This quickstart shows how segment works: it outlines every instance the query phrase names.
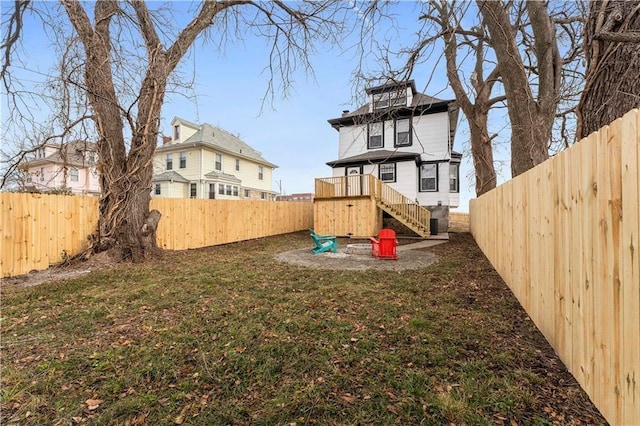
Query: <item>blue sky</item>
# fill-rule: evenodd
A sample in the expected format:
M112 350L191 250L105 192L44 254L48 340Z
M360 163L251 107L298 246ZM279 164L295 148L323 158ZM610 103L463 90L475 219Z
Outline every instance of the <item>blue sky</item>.
M343 109L353 110L358 106L352 98L353 90L352 74L358 65L358 56L354 50L341 51L357 42L354 37L346 38L340 46L316 45L317 52L311 56L314 76L301 71L293 73L294 87L285 99L277 91L273 103L263 104L263 97L267 88L269 75L263 70L268 63L268 49L263 40L248 35L243 42L231 43L222 53L213 45L197 41L179 68L184 75L195 76L195 86L184 93L191 96L168 93L162 111L161 129L170 134L170 122L175 115L197 123L207 122L238 135L246 142L261 152L267 160L280 166L275 170L273 187L286 193L314 192L314 178L331 176L331 169L324 163L337 159L338 133L327 123L327 119L339 117ZM417 3L403 2L393 8L397 19L392 23L384 20L377 27L377 34L397 49L413 45L419 24ZM23 41L24 50L20 53L32 58L25 60L26 68L45 73L54 63L49 44L36 22L30 22ZM441 66L432 77L433 61L416 68L413 77L419 91L444 99L453 99ZM468 200L474 196L472 167L468 152L468 135L462 114L461 123L456 138L454 149L466 153L461 170L461 205L458 211L468 211ZM38 79L37 74L22 71L25 79ZM372 58L368 63L370 72L377 68Z

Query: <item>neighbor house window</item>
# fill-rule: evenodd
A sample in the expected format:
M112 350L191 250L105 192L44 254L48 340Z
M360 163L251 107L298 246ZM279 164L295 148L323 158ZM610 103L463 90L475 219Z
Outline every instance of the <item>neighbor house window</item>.
M186 168L187 155L186 151L182 151L181 153L180 151L180 163L179 167L182 169Z
M75 168L71 168L69 172L70 181L73 182L78 182L79 180L79 170Z
M258 166L258 178L259 180L263 180L264 175L264 171L262 166Z
M433 191L437 191L438 185L438 163L430 163L428 164L422 164L420 168L420 191L426 192Z
M179 125L175 125L174 127L174 131L173 136L174 136L174 140L178 140L180 137L180 127Z
M265 192L261 192L261 199L264 199L262 200L266 199L266 194Z
M155 184L155 195L161 195L161 184Z
M240 161L241 160L237 159L235 161L235 170L238 171L240 170Z
M377 123L370 123L368 126L368 149L381 148L384 146L383 135L383 125L382 121Z
M31 183L32 181L32 177L31 173L28 173L26 177L26 181L27 183Z
M222 155L220 154L215 154L215 170L221 171L222 169Z
M238 197L239 195L239 190L238 186L233 186L233 196Z
M214 183L210 183L209 185L209 189L208 198L211 199L215 199L215 185Z
M41 167L40 172L40 180L43 181L45 180L44 173L44 167Z
M166 159L166 170L172 170L173 168L172 158L172 154L167 154Z
M449 167L450 175L450 191L453 192L459 192L459 163L450 163Z
M232 194L232 186L230 185L226 185L226 195L231 196Z
M225 185L223 184L218 184L218 192L220 195L224 195L225 193Z
M391 163L389 164L380 164L379 169L379 177L381 181L386 182L396 182L396 163Z
M411 133L411 123L410 119L399 119L395 121L395 147L408 146L412 146Z
M190 186L190 198L196 198L197 196L197 187L196 183L191 183Z
M245 189L244 192L244 196L245 198L249 198L250 192L248 189Z

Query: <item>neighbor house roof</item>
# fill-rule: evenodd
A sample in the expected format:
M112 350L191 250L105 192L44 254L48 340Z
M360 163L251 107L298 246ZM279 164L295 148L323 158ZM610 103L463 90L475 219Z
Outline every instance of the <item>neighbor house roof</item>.
M204 174L205 178L217 180L221 180L238 183L242 183L240 182L242 181L233 175L215 171L214 171Z
M170 170L172 171L166 171L153 176L152 180L155 182L166 181L172 181L176 182L189 183L189 180L185 178L177 172Z
M55 152L50 154L45 157L32 160L25 162L25 167L33 167L42 164L54 163L77 167L86 167L95 165L95 159L89 159L84 156L88 152L96 153L97 149L97 145L92 142L77 140L62 144L47 144L46 146L57 148Z
M186 123L199 130L182 143L172 143L160 146L155 151L162 152L177 150L189 145L199 145L208 147L259 163L272 168L277 168L278 166L264 159L261 153L250 146L237 137L222 129L206 123L199 126L176 117L173 122L177 120L184 124Z

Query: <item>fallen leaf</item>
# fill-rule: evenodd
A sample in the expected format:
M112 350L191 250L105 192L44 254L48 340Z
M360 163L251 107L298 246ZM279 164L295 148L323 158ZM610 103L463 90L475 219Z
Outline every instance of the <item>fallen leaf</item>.
M353 403L356 399L357 398L349 393L347 393L341 396L341 397L345 402L349 403Z
M103 401L104 400L96 399L89 399L85 401L85 403L87 406L88 410L92 411L98 408Z

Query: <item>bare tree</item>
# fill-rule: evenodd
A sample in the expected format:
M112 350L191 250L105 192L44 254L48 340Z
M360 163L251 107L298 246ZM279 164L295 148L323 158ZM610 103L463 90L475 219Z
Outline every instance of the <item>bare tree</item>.
M505 92L511 126L511 170L514 177L542 162L548 158L548 144L551 138L551 132L560 96L562 61L557 44L555 28L545 3L532 1L526 2L526 10L529 16L534 41L533 52L537 68L537 93L532 90L519 47L516 42L517 25L512 24L509 12L509 6L501 1L477 0L480 12L491 36L491 44L495 53Z
M640 1L614 1L604 0L589 2L589 14L585 30L584 47L587 61L585 86L578 108L579 117L577 129L577 138L579 139L586 136L620 117L630 110L640 107Z
M497 66L488 63L485 57L487 49L487 35L483 26L478 25L468 29L463 28L462 20L470 3L449 2L444 0L430 2L430 6L419 19L432 21L437 27L432 37L423 38L417 47L412 50L409 56L407 70L409 74L413 71L414 64L424 48L438 38L443 42L446 61L446 70L449 83L454 93L458 104L467 118L469 125L471 150L476 178L476 194L479 196L496 187L496 174L494 163L492 141L496 135L489 135L488 124L488 116L490 108L497 103L504 101L504 96L492 96L493 85L500 80ZM461 63L468 58L475 62L472 65L473 70L469 78L472 87L464 86ZM458 53L464 49L462 58L460 62Z
M226 34L228 25L245 26L261 37L270 40L272 47L269 66L272 77L270 88L276 73L281 76L285 89L289 84L289 75L297 67L309 67L308 56L315 40L332 38L339 32L341 19L334 20L342 10L342 4L332 1L291 3L239 0L203 2L188 23L175 34L170 34L161 19L141 1L100 0L93 4L84 4L71 0L61 0L62 9L75 35L65 34L70 41L77 36L83 57L77 69L68 71L66 83L80 87L91 112L80 121L89 118L93 121L97 135L101 189L99 228L90 239L92 252L114 249L122 257L138 261L157 251L155 234L161 212L149 210L152 174L152 161L158 138L160 115L170 78L194 41L208 30ZM11 50L20 34L20 25L26 2L15 1L14 26L5 36L5 54L2 71L4 80L10 66ZM125 53L131 51L138 71L134 72L126 66L128 57ZM144 52L144 57L134 57L138 48Z

